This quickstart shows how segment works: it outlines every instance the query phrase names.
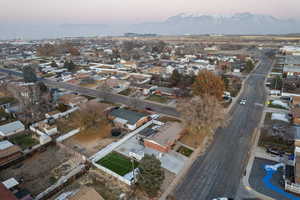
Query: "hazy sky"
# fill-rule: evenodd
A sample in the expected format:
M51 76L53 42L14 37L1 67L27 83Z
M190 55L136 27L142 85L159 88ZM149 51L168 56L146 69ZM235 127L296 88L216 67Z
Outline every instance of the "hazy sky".
M182 12L197 12L205 14L230 14L240 12L249 12L257 14L269 14L281 18L293 18L300 19L300 0L0 0L0 23L7 23L58 23L60 24L67 23L137 23L147 21L158 21L163 20L170 16L178 14Z

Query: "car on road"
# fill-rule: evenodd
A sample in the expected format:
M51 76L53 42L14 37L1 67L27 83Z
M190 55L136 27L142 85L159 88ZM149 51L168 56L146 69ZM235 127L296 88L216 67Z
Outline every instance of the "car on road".
M247 101L244 97L243 99L240 100L240 105L245 105Z
M212 199L213 200L235 200L232 198L223 197L220 197Z

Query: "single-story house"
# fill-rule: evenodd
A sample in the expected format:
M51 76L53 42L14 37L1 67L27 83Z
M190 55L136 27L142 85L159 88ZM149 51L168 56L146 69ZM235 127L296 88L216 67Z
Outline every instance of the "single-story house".
M66 94L64 95L59 98L59 102L64 103L62 104L68 105L72 107L74 107L80 104L82 104L88 102L88 99L85 97L73 94Z
M145 146L164 153L169 152L175 143L181 136L182 130L183 132L183 127L181 123L176 122L174 123L167 123L159 127L159 126L153 129L154 128L149 128L147 131L143 131L138 134L144 139L142 139Z
M25 126L20 121L16 121L14 122L13 122L0 126L0 136L4 137L8 137L16 134L21 132L25 130Z
M110 118L112 118L115 124L119 125L130 130L133 130L141 126L150 120L147 114L142 113L135 111L123 108L119 108L117 109L113 109L109 114Z
M16 145L15 145L10 142L6 140L0 142L0 166L4 165L16 159L17 159L22 156L21 148Z

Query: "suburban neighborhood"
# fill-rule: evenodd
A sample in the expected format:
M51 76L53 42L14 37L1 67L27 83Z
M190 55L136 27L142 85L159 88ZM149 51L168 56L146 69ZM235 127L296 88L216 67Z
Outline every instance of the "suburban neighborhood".
M295 39L272 36L257 37L229 36L180 36L168 37L152 35L140 35L131 33L116 37L74 37L38 40L4 40L0 42L0 200L93 200L202 199L206 200L251 199L300 199L300 111L300 38Z

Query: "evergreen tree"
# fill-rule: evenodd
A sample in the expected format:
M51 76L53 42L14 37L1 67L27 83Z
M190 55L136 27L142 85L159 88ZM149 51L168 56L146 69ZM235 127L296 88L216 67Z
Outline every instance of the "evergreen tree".
M161 166L161 162L153 155L148 155L146 154L140 162L139 167L140 172L138 176L138 180L137 182L139 187L148 194L149 197L153 197L157 196L158 192L159 191L165 177L164 172Z

